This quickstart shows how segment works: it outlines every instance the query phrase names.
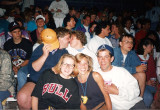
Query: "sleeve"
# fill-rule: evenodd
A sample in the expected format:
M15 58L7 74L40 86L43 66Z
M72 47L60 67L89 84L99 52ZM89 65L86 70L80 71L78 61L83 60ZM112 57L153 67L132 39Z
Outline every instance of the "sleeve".
M94 49L95 45L94 47L94 41L93 43L92 38L87 45L87 48L91 51L95 53L97 52L93 51L96 49Z
M62 13L66 14L69 13L69 9L67 4L65 0L63 3L63 6Z
M38 80L34 89L31 95L32 96L34 96L40 99L42 97L43 87L45 84L46 83L49 71L50 70L45 70L42 74Z
M126 69L132 74L136 73L136 67L140 65L141 64L140 60L134 51L131 51L131 57L127 57L129 58L125 60L127 60L125 67L124 65L125 70ZM130 65L129 66L129 64L130 64Z
M48 9L50 12L52 8L53 9L55 10L55 8L54 4L55 6L55 1L53 1L50 5Z
M2 63L0 70L0 91L6 91L7 90L12 86L13 80L12 65L10 57L8 53L6 51L6 54L5 52L3 56L3 53L0 57L1 57L1 65Z
M123 80L123 86L118 88L119 90L119 96L126 99L126 100L130 101L139 96L140 92L139 87L137 80L126 70L124 68L122 72L124 73L123 76L119 76L123 79L120 80Z

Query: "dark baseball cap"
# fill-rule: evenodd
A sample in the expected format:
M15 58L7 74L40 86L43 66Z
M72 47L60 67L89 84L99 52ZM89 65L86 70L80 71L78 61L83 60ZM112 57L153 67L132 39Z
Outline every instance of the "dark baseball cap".
M10 32L18 28L20 29L20 24L19 26L18 22L14 21L15 22L11 22L8 27L8 28Z
M106 49L110 52L112 56L114 56L114 52L112 47L108 45L104 44L100 46L97 50L97 52L102 49Z

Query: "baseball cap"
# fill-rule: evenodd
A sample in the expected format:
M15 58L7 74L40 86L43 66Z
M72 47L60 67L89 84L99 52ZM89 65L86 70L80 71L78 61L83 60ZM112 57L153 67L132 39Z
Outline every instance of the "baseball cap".
M102 49L106 49L110 52L113 57L114 55L114 53L113 48L108 45L104 44L100 46L97 50L97 52Z
M40 37L41 35L41 39L44 44L51 44L51 46L49 50L52 51L55 49L59 48L60 45L58 40L57 37L56 32L53 30L49 28L47 28L42 31Z
M13 21L15 22L11 22L8 26L8 28L10 32L18 28L20 29L20 27L18 23L19 22Z
M41 15L39 15L36 17L36 21L39 19L43 19L45 22L45 17Z

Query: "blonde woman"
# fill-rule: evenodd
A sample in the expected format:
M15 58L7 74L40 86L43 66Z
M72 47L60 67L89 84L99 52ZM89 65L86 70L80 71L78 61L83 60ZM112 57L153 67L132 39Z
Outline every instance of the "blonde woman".
M93 67L92 68L93 63L91 57L88 56L84 54L80 53L75 56L76 58L76 65L77 75L76 80L78 84L79 88L79 93L81 97L81 102L82 100L81 107L79 108L84 109L107 109L111 110L112 108L111 101L109 96L107 92L106 94L104 91L104 81L100 74L92 71Z
M73 78L73 74L75 63L75 57L69 54L64 54L60 59L58 63L54 68L54 69L45 70L42 74L35 87L32 93L32 109L35 110L42 109L46 109L50 106L56 109L79 109L80 107L80 98L78 90L78 86L76 82Z

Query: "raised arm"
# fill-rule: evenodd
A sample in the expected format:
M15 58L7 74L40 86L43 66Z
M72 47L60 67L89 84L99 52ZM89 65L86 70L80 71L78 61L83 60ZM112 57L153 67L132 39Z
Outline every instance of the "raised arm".
M111 101L109 94L104 91L104 81L102 77L99 73L95 72L93 72L93 77L94 79L98 85L100 89L104 96L106 105L107 106L107 110L112 110L112 106Z

